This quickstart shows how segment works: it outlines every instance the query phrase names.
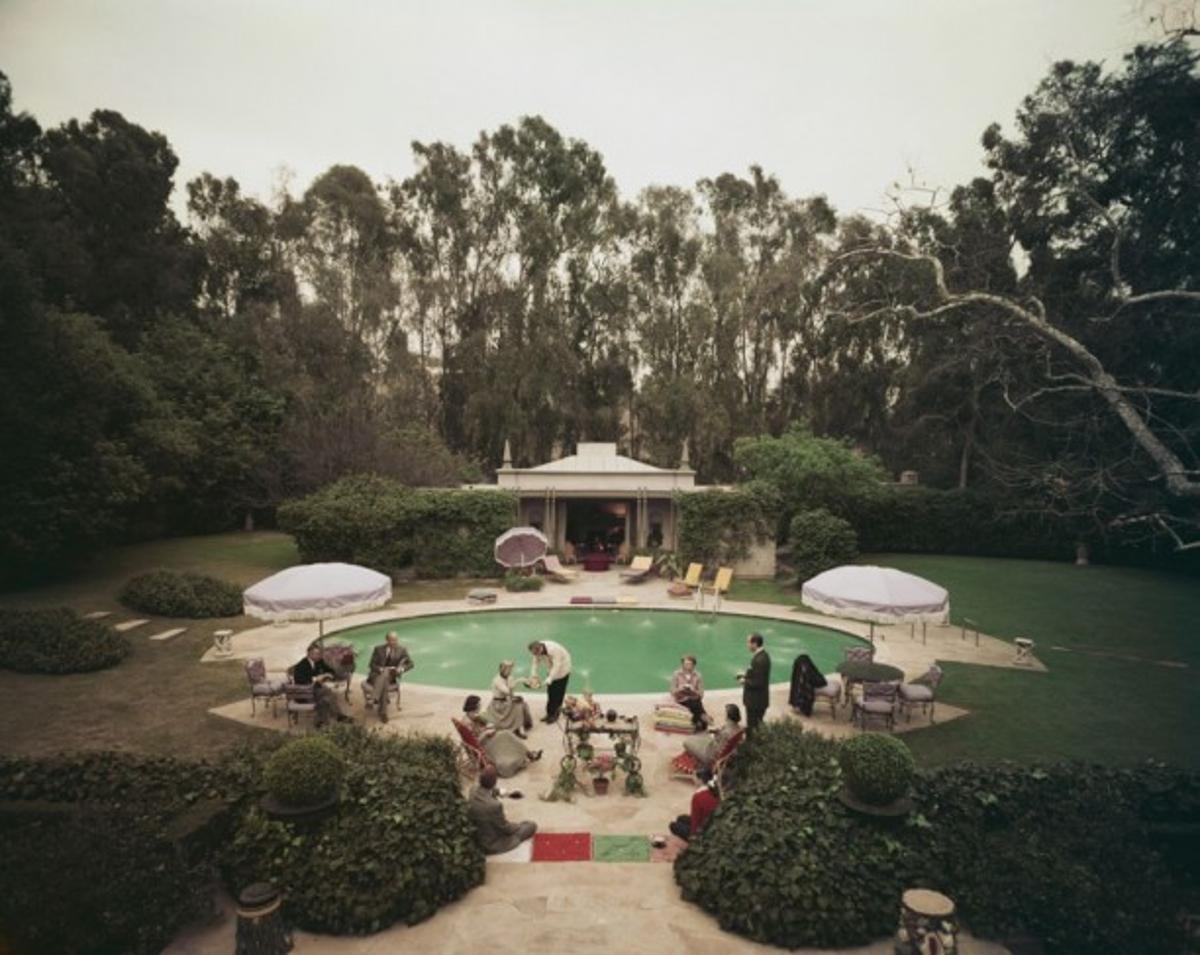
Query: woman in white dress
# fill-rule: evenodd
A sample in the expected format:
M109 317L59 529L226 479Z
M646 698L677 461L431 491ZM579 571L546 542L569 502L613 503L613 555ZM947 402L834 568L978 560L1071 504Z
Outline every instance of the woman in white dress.
M532 717L528 705L522 697L514 694L512 674L516 663L510 659L500 662L498 674L494 678L491 685L492 698L486 714L491 724L498 730L510 730L523 739L533 724Z

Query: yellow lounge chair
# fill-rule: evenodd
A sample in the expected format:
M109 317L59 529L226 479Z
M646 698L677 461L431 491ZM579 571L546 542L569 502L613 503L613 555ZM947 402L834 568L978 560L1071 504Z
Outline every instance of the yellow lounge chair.
M714 598L713 612L719 609L722 597L730 588L733 576L733 569L728 567L720 567L712 584L700 586L697 595L698 606L703 606L703 596L710 593Z
M701 583L701 577L703 570L703 563L691 563L688 567L686 574L682 581L684 585L693 590L699 587Z
M620 572L620 577L629 583L639 583L645 580L653 570L653 558L649 555L633 557L628 570Z

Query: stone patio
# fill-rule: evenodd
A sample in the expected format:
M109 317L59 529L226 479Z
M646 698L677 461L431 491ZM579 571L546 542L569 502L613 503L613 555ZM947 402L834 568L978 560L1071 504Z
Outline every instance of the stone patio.
M488 862L488 882L420 927L395 927L366 939L297 936L297 951L371 953L395 950L398 946L435 946L438 952L523 949L527 951L620 952L639 950L698 953L768 951L722 931L708 915L681 901L668 864ZM534 820L545 831L586 831L595 834L662 834L673 817L687 810L693 785L669 777L669 759L681 750L681 737L651 730L653 705L668 698L664 693L598 696L601 706L639 716L644 730L640 754L648 795L644 800L620 795L620 780L606 797L577 796L575 803L545 802L536 797L549 790L564 745L558 728L536 723L528 745L545 750L544 758L501 786L521 789L526 798L509 802L509 818ZM929 626L926 643L906 626L876 627L877 660L900 667L910 679L921 675L935 659L1010 667L1016 655L1012 643L981 634L978 643L955 627ZM576 595L637 597L639 607L692 610L692 601L668 597L664 581L651 580L636 586L622 583L616 571L583 574L574 584L548 584L541 593L500 594L496 607L563 607ZM403 708L386 726L362 712L360 692L350 694L355 717L375 732L396 733L415 731L454 735L448 717L458 714L464 694L486 688L445 689L404 681ZM290 623L244 630L233 638L233 658L263 657L274 674L297 661L315 635L315 625ZM446 612L487 613L467 604L464 600L394 604L383 610L341 619L327 626L327 635L368 622ZM721 612L814 623L866 637L868 625L795 611L791 606L727 601ZM786 707L787 679L773 685L767 719L786 718L828 735L854 734L844 706L833 720L823 706L813 718L796 717ZM218 923L184 934L168 951L182 953L228 952L232 946L233 919L229 905ZM287 731L287 720L262 709L252 718L248 697L212 710L213 714L268 729ZM725 702L740 702L740 689L707 692L707 709L717 715ZM938 723L964 717L966 711L939 703L935 711ZM901 733L929 725L920 713L896 725ZM1002 948L968 940L963 952L1000 953ZM543 693L527 692L536 718L543 710ZM774 660L774 675L790 678L790 661ZM857 952L890 952L890 944L882 942ZM1028 669L1044 669L1036 660ZM203 659L217 659L210 649Z

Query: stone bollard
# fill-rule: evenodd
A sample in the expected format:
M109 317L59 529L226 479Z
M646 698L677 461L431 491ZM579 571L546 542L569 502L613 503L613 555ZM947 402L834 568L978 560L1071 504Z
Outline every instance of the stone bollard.
M910 889L903 893L894 947L894 955L958 955L957 939L958 927L953 901L941 893L924 889Z
M281 911L282 896L272 884L260 882L252 884L242 891L238 901L235 955L283 955L293 949L292 936L283 923Z

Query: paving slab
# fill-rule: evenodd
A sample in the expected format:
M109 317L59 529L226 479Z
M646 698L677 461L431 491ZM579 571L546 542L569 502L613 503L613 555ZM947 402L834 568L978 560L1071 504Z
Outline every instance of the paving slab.
M114 625L114 629L120 632L126 632L137 628L149 623L149 619L136 619L124 621Z
M169 640L185 632L187 628L174 628L149 636L150 641L164 641Z
M112 615L112 611L94 611L83 615L83 619L94 620L99 620Z

